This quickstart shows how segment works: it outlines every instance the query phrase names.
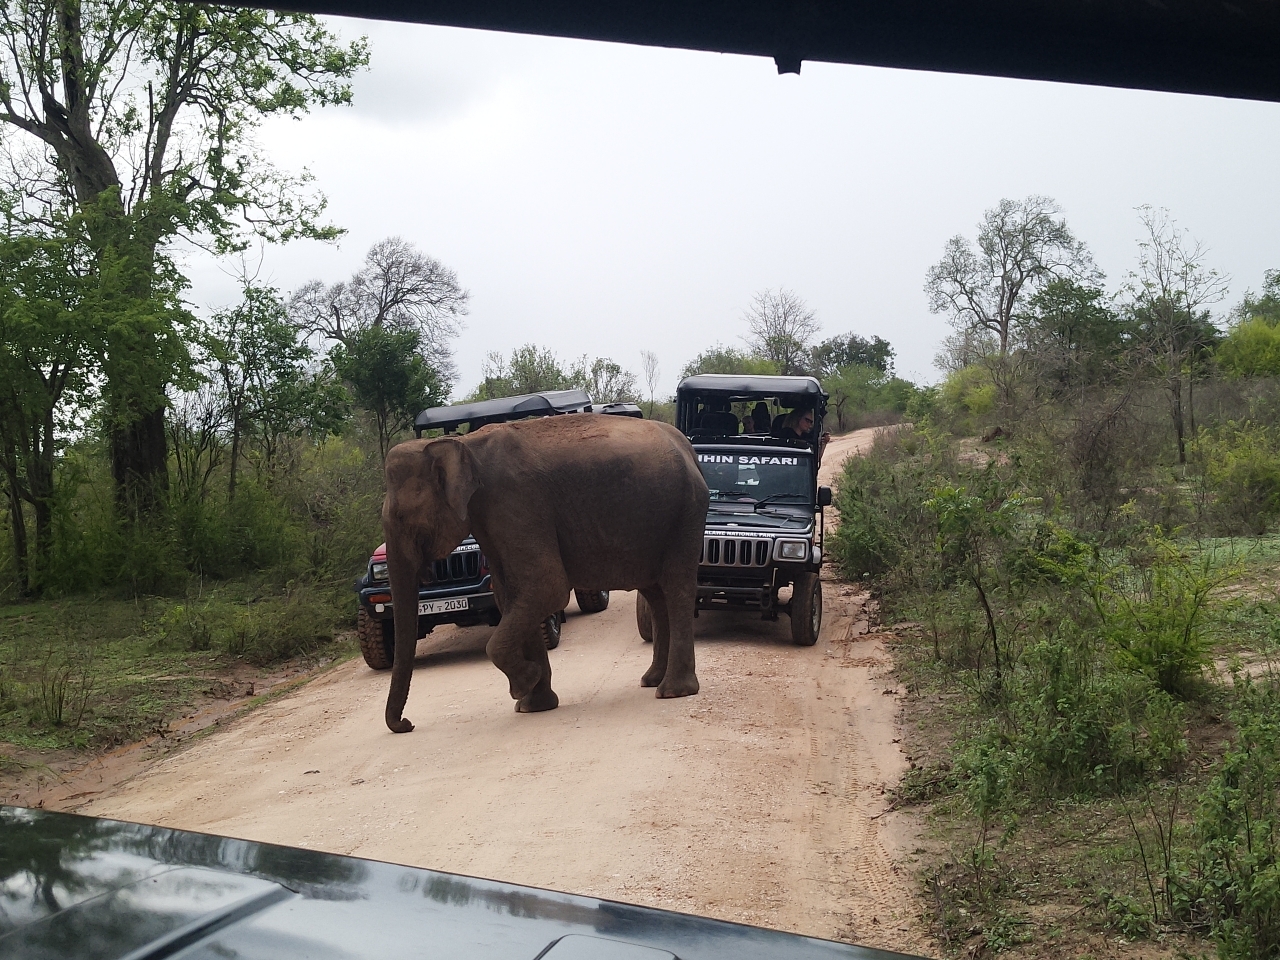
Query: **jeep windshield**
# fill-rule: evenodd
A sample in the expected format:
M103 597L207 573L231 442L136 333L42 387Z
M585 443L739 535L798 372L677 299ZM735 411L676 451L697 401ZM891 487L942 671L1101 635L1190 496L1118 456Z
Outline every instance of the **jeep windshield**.
M799 507L811 513L814 481L812 456L806 451L795 449L738 448L696 449L698 465L711 492L712 508L724 503L752 504L759 508Z

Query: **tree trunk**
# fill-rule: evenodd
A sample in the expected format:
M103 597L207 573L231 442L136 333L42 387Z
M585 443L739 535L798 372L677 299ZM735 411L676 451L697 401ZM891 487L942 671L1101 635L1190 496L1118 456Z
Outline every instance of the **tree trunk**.
M241 425L238 411L233 418L233 428L229 470L228 497L229 502L234 500L236 489L238 464L241 442Z
M137 415L111 428L110 437L112 476L116 487L117 503L127 518L137 519L155 511L168 487L167 458L167 446L163 406Z
M1171 397L1171 408L1173 423L1177 440L1178 460L1179 465L1186 465L1185 423L1182 399L1182 382L1180 377L1174 377L1169 384L1169 389Z
M28 543L26 525L14 455L11 447L6 453L6 460L4 465L6 476L6 491L9 509L15 563L19 590L22 595L28 594L30 587Z

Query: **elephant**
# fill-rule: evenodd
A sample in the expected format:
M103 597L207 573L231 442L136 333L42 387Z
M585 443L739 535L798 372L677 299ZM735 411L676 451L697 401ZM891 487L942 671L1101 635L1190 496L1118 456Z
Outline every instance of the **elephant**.
M697 574L709 494L687 437L663 422L581 413L490 425L469 433L401 443L390 450L385 465L386 489L382 515L395 624L394 658L385 718L391 732L410 732L414 725L402 716L410 687L417 634L417 600L420 577L471 533L487 558L501 619L487 643L487 656L506 676L518 713L555 709L560 701L551 686L551 664L538 625L566 605L571 590L638 590L653 611L653 659L640 682L663 699L697 694L693 637Z

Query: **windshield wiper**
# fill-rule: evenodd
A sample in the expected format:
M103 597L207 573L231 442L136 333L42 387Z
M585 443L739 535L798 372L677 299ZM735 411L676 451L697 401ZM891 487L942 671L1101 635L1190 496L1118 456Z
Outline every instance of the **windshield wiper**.
M806 494L798 493L776 493L755 501L757 507L761 505L770 503L786 499L798 499L808 501L810 497Z

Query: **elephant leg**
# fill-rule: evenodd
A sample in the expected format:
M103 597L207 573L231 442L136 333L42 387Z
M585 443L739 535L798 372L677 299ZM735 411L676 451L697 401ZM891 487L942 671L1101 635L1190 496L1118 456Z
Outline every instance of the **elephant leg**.
M541 644L539 629L541 617L522 608L505 614L486 645L486 651L490 659L508 678L511 697L518 703L531 695L543 685L546 690L539 702L546 703L548 693L553 697L550 687L550 668L545 645L535 653L531 640ZM551 709L554 704L539 709Z
M694 695L700 690L695 670L693 623L696 601L696 564L693 569L666 576L661 585L666 617L661 628L655 627L655 658L657 654L657 638L660 629L667 640L666 668L656 692L658 698L674 698Z
M390 686L384 720L393 733L406 733L414 730L414 725L403 716L411 682L418 635L418 591L420 559L411 552L396 550L388 543L389 574L393 601L394 652Z
M555 709L559 703L558 697L551 686L551 665L546 643L539 627L527 634L524 645L525 659L538 663L543 675L529 693L517 700L515 710L520 713L540 712Z
M653 652L651 665L642 677L641 683L642 687L656 687L662 682L668 667L669 632L666 601L660 589L656 588L650 588L639 591L650 607Z

